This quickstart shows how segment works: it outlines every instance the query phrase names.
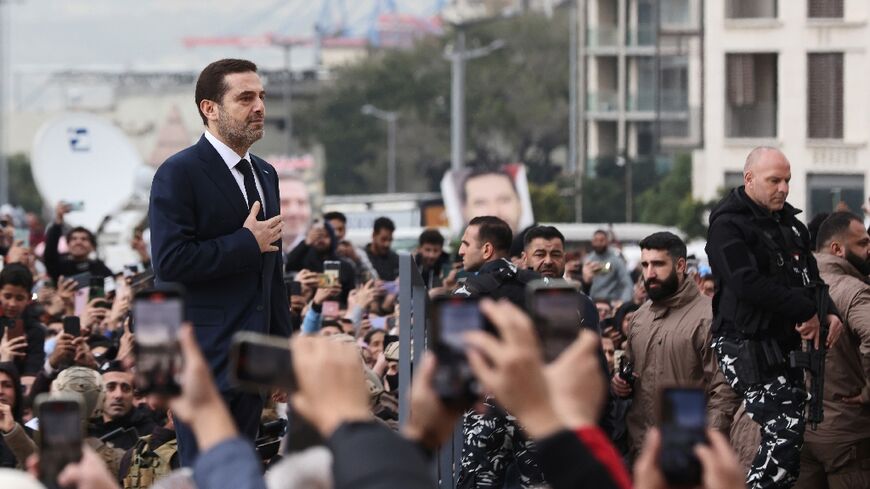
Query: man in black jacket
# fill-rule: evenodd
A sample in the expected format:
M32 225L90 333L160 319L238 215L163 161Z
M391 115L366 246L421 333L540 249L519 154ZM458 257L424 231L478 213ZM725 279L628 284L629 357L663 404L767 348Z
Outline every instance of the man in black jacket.
M714 301L713 344L722 371L729 383L744 399L748 415L761 426L761 446L746 478L750 488L790 488L797 479L805 423L804 408L807 398L803 371L788 367L789 352L801 349L801 339L819 342L820 323L813 287L821 281L816 263L811 253L808 230L795 216L800 212L786 202L791 176L789 161L775 148L759 147L748 155L744 170L744 186L735 189L718 204L711 214L706 250L716 281ZM831 325L827 343L830 348L843 329L839 318L833 314L824 319ZM829 297L830 311L836 311Z
M319 273L324 273L324 261L340 261L339 279L343 291L339 297L339 302L346 303L348 294L355 286L355 269L347 260L341 258L336 254L337 238L332 226L327 222L320 224L315 224L308 232L305 239L286 255L285 272L297 272L303 269Z
M90 259L90 254L96 250L96 238L91 231L83 227L74 227L66 235L68 254L60 255L58 249L58 244L64 228L64 216L70 209L68 204L61 202L56 206L54 224L48 228L46 234L45 249L43 259L49 275L56 284L60 276L70 277L81 273L88 272L94 277L104 278L113 275L111 271L100 259Z
M88 430L90 436L101 438L114 432L119 429L126 430L133 428L137 432L135 437L117 435L106 440L112 443L115 447L127 450L133 447L136 438L151 434L155 427L154 421L142 411L133 409L133 374L125 371L118 362L112 362L102 373L103 380L105 387L105 394L101 416L93 420Z
M463 425L464 438L459 488L501 488L504 483L508 466L512 463L516 464L523 487L532 487L544 484L534 445L516 422L515 418L496 404L495 399L487 398L484 403L487 412L479 413L470 410L464 418ZM496 299L505 298L521 308L525 308L525 288L527 283L541 277L537 272L519 269L507 259L512 241L512 232L506 222L494 216L479 216L472 219L464 232L459 251L465 271L475 273L454 291L454 295L469 297L490 297Z

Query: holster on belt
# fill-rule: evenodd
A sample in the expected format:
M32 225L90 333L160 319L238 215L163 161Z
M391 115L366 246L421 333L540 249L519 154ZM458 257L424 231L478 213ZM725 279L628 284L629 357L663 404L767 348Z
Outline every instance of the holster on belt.
M786 359L779 344L771 339L757 340L725 338L722 343L722 350L725 355L737 358L733 365L738 379L742 382L748 384L764 383L773 379L782 373L782 368L786 366Z

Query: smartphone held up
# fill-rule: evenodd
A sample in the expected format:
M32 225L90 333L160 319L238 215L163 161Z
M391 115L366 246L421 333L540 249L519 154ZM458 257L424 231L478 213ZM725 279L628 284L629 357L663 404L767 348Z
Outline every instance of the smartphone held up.
M706 427L706 396L703 389L687 387L669 387L662 389L659 406L659 427L661 434L661 449L658 462L663 475L670 485L676 487L694 487L700 485L702 476L702 466L694 451L695 445L708 443L705 431Z
M465 334L472 331L486 331L494 334L495 330L480 310L478 298L450 297L434 298L429 308L428 337L429 348L435 353L438 365L435 375L433 388L445 404L461 408L469 407L480 398L482 391L472 371L466 355Z
M133 318L136 325L135 345L136 353L136 386L144 393L156 393L168 395L177 395L181 393L180 380L182 365L181 349L178 337L184 317L184 307L183 292L178 288L159 288L140 291L134 297L132 308Z

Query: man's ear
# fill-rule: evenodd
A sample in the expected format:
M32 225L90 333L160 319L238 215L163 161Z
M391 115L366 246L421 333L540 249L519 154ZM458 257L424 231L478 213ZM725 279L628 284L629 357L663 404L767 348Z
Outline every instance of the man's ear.
M840 257L845 257L845 249L841 242L836 239L832 239L827 247L832 255Z
M685 275L687 272L687 262L686 258L681 257L677 259L675 264L676 270L679 275Z
M520 259L524 269L525 268L528 267L527 259L527 255L525 251L524 250L521 252Z
M210 121L218 119L218 104L212 100L202 99L199 106L202 112L206 117Z
M493 256L494 252L494 248L490 242L486 242L483 244L482 251L482 255L485 261L489 261L489 259Z

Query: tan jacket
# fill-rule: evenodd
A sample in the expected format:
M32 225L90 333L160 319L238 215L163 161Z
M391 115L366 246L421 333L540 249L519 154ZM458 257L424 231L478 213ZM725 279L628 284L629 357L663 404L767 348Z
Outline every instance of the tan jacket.
M626 345L626 354L634 365L635 372L638 376L634 384L632 404L626 416L630 452L634 454L640 449L645 431L657 422L656 410L661 388L669 386L706 386L709 400L707 411L708 425L727 434L740 399L727 383L718 368L714 352L711 347L712 304L709 298L702 295L693 281L687 278L673 296L659 303L647 301L632 318L630 331Z
M824 403L824 420L815 431L808 429L805 436L806 440L821 443L858 441L870 437L870 286L856 269L847 260L825 253L815 255L822 279L830 286L830 294L843 320L844 330L838 341L827 354L825 368ZM861 394L862 405L848 405L839 400L844 397L851 397Z
M16 423L10 432L2 434L3 440L6 445L14 455L18 463L16 468L24 469L26 466L26 461L28 457L37 452L37 444L27 434L23 427L20 424Z

